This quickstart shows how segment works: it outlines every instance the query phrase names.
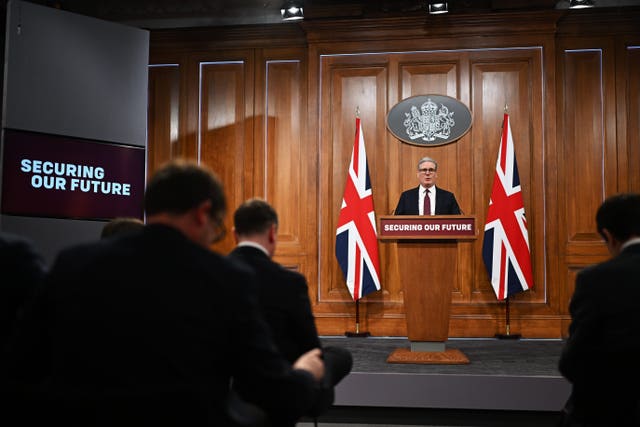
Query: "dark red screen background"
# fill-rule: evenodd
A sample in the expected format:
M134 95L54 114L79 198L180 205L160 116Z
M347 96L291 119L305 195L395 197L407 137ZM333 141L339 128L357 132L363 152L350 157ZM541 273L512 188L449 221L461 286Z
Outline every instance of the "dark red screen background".
M145 180L145 152L144 148L70 137L4 129L2 184L2 213L12 215L81 219L96 219L103 220L123 216L143 218L143 200ZM130 195L103 194L99 191L95 192L70 191L71 177L65 176L65 190L34 188L31 183L33 175L52 177L57 175L35 174L21 171L21 163L23 159L37 160L85 166L100 167L104 168L104 177L96 181L130 183Z

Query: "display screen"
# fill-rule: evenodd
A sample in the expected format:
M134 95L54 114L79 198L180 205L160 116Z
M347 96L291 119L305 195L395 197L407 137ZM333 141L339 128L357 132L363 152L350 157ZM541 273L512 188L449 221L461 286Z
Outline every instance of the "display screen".
M4 129L3 134L2 175L2 213L10 215L97 220L106 220L123 216L142 218L145 180L145 148L65 136Z

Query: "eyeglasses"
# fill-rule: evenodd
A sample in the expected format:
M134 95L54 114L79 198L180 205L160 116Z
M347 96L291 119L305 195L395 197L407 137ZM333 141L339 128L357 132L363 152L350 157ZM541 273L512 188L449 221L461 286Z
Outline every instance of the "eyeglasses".
M435 173L436 171L436 169L434 168L425 168L417 170L421 173L427 174L430 173Z

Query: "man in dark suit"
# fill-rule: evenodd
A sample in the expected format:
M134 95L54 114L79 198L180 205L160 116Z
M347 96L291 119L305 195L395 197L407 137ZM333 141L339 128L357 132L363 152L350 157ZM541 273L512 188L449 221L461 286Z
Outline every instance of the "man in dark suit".
M278 220L277 213L270 204L258 197L243 202L234 213L234 230L237 246L230 254L231 258L245 262L255 271L259 284L259 302L277 346L289 361L294 361L302 354L321 345L312 311L306 278L302 274L285 268L271 259L276 251ZM351 371L352 357L348 350L334 346L323 348L323 357L326 365L324 387L313 409L304 415L317 416L327 410L333 402L333 387ZM272 424L279 426L294 425L297 420L276 414L270 414ZM237 386L242 392L245 387L240 381Z
M77 246L64 251L58 257L45 283L44 291L12 349L7 377L20 385L45 385L44 395L49 406L43 412L47 422L57 418L66 425L102 426L223 426L232 424L226 412L231 379L249 384L248 394L264 408L300 416L313 405L324 370L320 349L312 349L291 364L277 351L258 307L254 275L249 269L210 250L209 245L221 237L226 206L222 185L213 172L192 162L175 161L158 170L149 182L145 194L146 226L120 237Z
M419 186L405 191L401 195L394 212L395 215L457 215L462 213L453 193L436 186L438 165L436 161L429 157L424 157L418 161L417 177L419 181Z
M599 208L596 215L597 230L604 239L612 258L599 264L584 269L576 275L575 289L569 308L571 319L568 338L563 349L559 363L560 372L572 383L572 392L563 415L562 426L610 426L623 427L640 425L640 322L640 194L622 194L608 198Z

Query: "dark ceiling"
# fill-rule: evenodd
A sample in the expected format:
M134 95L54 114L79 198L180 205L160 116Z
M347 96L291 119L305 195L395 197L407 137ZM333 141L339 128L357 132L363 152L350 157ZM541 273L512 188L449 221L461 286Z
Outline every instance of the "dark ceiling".
M99 1L83 0L29 0L34 3L41 4L80 14L150 29L207 26L281 23L280 9L287 0L103 0ZM425 14L426 0L303 0L304 4L305 20L339 19L344 18L373 18ZM448 0L450 14L476 13L514 11L535 11L568 8L568 0ZM597 7L619 7L640 5L640 0L594 0Z

